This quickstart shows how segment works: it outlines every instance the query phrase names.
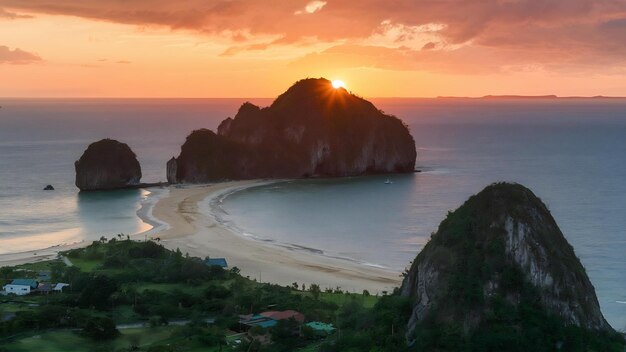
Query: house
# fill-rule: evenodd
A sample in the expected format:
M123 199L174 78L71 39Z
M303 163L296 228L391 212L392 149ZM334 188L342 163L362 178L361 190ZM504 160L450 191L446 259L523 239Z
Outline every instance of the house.
M217 266L221 267L225 269L229 267L225 258L208 258L205 260L205 264L209 266Z
M49 283L40 283L36 290L35 291L40 294L49 294L53 289L53 285Z
M39 282L33 279L14 279L11 283L4 286L3 289L7 294L24 295L28 295L39 286Z
M52 290L55 292L63 292L63 288L70 286L69 284L65 283L57 283L53 288Z
M305 317L302 313L292 310L287 310L285 311L269 311L260 313L260 315L277 321L281 320L285 320L293 318L300 324L304 323Z
M246 330L252 327L257 326L263 328L270 328L276 325L280 320L284 320L293 319L300 324L304 323L305 317L302 313L292 310L288 310L284 311L268 311L257 314L244 315L240 316L240 323L242 326L242 330Z
M332 324L328 324L321 322L316 322L310 322L304 325L312 329L316 334L321 335L328 335L334 332L335 330L334 326Z
M240 324L244 325L242 330L246 330L252 327L257 326L263 328L269 328L275 326L277 323L277 321L267 317L259 314L254 314L248 315L240 316Z

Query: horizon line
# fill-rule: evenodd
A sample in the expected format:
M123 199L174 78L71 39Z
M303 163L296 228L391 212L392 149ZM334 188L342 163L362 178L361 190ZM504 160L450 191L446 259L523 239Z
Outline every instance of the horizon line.
M444 100L448 99L483 100L525 100L548 100L571 99L626 99L626 96L606 96L602 95L586 96L572 96L544 95L520 95L512 94L494 95L490 94L481 96L392 96L360 97L366 99L437 99ZM99 99L134 100L166 100L183 99L190 100L213 99L276 99L276 97L181 97L170 96L156 97L149 97L133 96L129 97L107 96L70 96L66 97L44 96L40 97L18 96L5 96L0 99L5 99L34 100L38 99L47 100L57 100L70 99L74 100Z

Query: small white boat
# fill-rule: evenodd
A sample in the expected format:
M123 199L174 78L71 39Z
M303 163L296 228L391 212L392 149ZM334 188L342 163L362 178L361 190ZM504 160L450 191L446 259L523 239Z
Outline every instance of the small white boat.
M392 180L391 182L390 179L387 179L384 183L385 184L393 184Z

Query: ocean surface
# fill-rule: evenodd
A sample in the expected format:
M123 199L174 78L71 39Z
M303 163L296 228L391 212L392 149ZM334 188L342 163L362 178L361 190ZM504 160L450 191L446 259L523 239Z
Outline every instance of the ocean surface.
M384 111L401 117L409 126L416 141L420 174L291 181L246 190L226 196L219 203L221 220L250 238L372 265L403 270L415 256L449 210L455 209L468 197L495 181L519 182L530 188L545 202L584 265L596 289L604 315L615 328L626 330L626 100L461 100L439 99L372 99ZM234 114L245 99L139 100L42 100L0 99L0 254L41 249L54 245L114 236L118 233L135 233L151 228L137 217L136 213L149 197L149 192L137 190L80 194L74 185L74 163L89 143L107 136L128 143L138 155L146 182L165 181L165 162L180 151L180 146L191 130L204 127L215 129L221 120ZM270 99L252 99L253 103L264 105L271 103ZM41 190L50 183L57 189L51 192ZM388 177L394 184L384 184Z

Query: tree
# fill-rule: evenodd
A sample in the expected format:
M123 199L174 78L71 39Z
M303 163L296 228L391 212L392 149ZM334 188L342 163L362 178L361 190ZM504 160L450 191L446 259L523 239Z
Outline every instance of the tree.
M101 340L107 340L115 338L119 333L113 320L107 317L90 317L87 321L82 331L86 336L94 340L100 341Z
M212 347L218 346L220 351L222 351L222 347L227 345L226 338L224 332L217 328L213 327L214 328L209 328L207 332L201 334L199 339L204 345Z
M118 288L117 282L107 276L101 275L96 275L87 282L78 299L78 305L83 308L94 307L99 310L103 310L109 307L109 301L111 296Z
M309 287L309 291L312 295L315 300L316 300L319 298L321 291L321 290L318 284L311 284Z

